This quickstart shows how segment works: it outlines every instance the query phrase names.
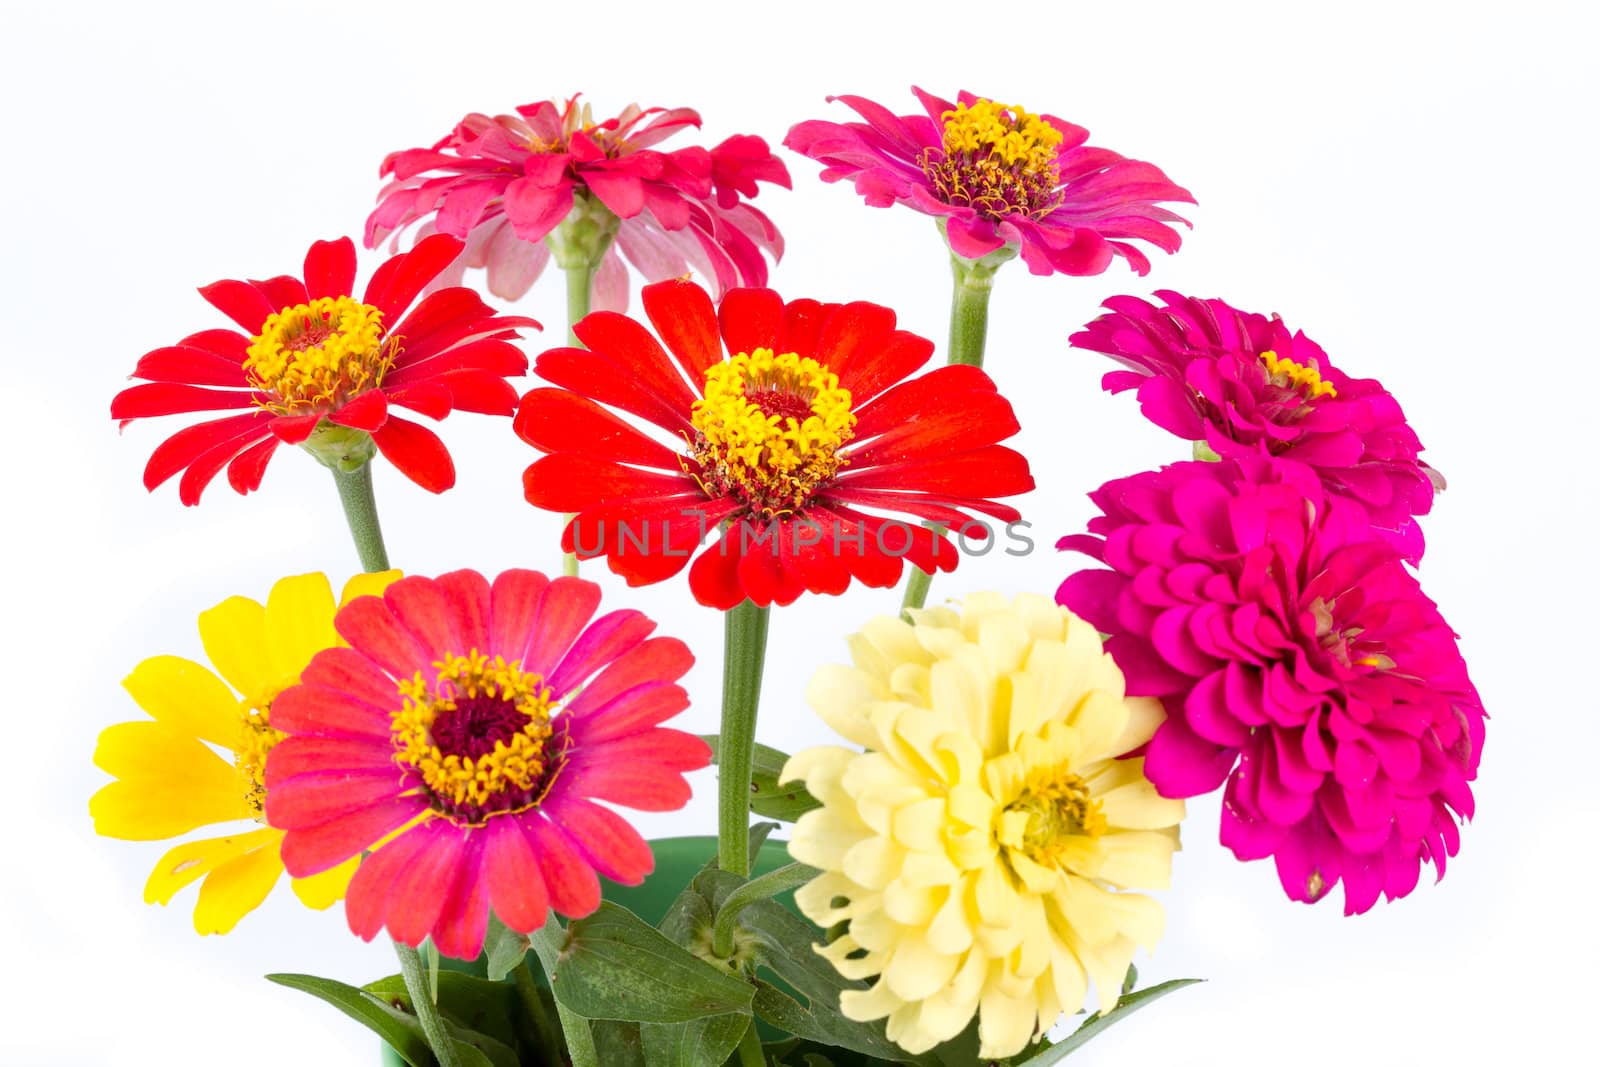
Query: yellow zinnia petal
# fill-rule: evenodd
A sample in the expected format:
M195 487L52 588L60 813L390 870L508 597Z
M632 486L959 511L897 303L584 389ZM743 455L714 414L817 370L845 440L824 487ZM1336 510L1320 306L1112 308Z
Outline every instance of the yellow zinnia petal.
M265 608L254 600L235 595L199 615L199 632L207 656L226 680L249 700L264 702L278 691L282 680L273 667L266 647Z
M348 580L342 591L339 604L342 607L358 597L372 595L381 595L386 588L402 576L402 572L397 569L357 574Z
M190 842L176 846L163 855L147 880L144 893L146 903L167 905L181 889L247 852L269 843L274 845L282 839L282 831L266 828L236 834Z
M102 732L94 757L97 766L122 779L106 785L89 800L96 831L105 836L136 840L153 840L175 836L201 826L250 817L253 813L246 799L247 791L236 770L204 745L175 728L155 721L117 724Z
M291 886L297 897L307 906L316 910L324 910L343 898L349 883L360 863L360 857L356 856L333 868L310 877L292 879Z
M273 585L266 604L264 624L267 656L275 676L285 679L297 679L315 653L338 643L338 636L333 626L335 607L331 586L323 573L313 573L282 578Z
M228 933L241 918L265 900L284 870L280 856L278 839L268 841L220 866L209 874L202 884L194 915L194 928L202 935Z
M192 736L232 749L238 745L240 725L238 699L209 669L190 660L175 656L157 656L141 661L123 682L124 687L139 706L156 719Z

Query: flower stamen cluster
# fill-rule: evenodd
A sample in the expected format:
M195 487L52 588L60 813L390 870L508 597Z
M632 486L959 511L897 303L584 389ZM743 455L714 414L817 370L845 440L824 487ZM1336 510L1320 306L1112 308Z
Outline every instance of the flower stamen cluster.
M1037 770L1030 774L1022 794L1004 809L996 823L997 840L1006 849L1019 852L1042 867L1056 868L1065 866L1068 840L1075 836L1098 838L1106 832L1107 824L1100 801L1081 777L1062 766Z
M971 104L961 103L943 114L942 150L929 148L923 152L922 169L945 202L971 207L992 220L1018 213L1038 220L1051 212L1060 203L1058 149L1064 137L1059 129L1019 107L1008 107L980 98Z
M266 790L264 779L264 770L268 754L286 736L269 724L270 701L259 706L248 702L241 706L241 721L239 742L235 755L235 765L246 787L245 799L257 821L265 823L263 812Z
M475 649L465 656L450 655L434 664L438 674L431 686L420 671L398 686L406 704L392 715L392 736L398 762L417 769L436 810L458 825L483 825L489 816L528 809L539 802L554 777L547 747L552 733L550 691L539 675L522 672L519 662L507 663L500 655L491 660Z
M1269 382L1280 387L1303 392L1309 401L1324 396L1335 399L1338 394L1333 384L1323 379L1317 366L1312 362L1301 364L1292 359L1279 357L1275 351L1268 350L1261 353L1260 358L1266 369Z
M278 414L303 414L330 409L379 384L393 363L399 338L384 339L381 310L347 296L321 298L286 308L268 317L248 347L244 367L251 387L272 395L272 399L261 401L262 406Z
M739 354L706 370L705 396L694 403L690 418L695 431L693 462L700 468L696 478L707 492L717 497L732 492L763 517L786 516L803 507L820 487L827 485L847 462L838 452L852 439L856 422L849 390L840 387L838 375L813 358L763 349Z

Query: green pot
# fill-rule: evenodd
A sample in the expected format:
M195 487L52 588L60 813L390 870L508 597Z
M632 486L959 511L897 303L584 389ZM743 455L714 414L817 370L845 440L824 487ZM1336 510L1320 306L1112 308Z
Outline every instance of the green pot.
M713 836L688 836L654 840L648 842L655 857L655 869L642 885L624 886L602 880L602 897L628 909L653 926L658 925L671 904L699 871L717 855L717 839ZM762 845L751 876L763 874L791 862L784 842L769 840ZM441 958L440 967L482 976L486 974L486 960L481 956L476 962ZM382 1061L385 1067L406 1067L405 1061L387 1045L382 1045ZM791 890L774 899L793 909L793 894Z

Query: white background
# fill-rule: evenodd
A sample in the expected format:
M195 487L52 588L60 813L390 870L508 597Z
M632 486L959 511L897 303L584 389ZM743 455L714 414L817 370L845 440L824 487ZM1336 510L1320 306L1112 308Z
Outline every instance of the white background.
M293 449L276 455L260 492L240 499L219 479L198 509L139 485L148 452L185 419L138 424L119 438L106 407L140 353L225 321L192 291L213 279L296 271L311 239L360 232L386 151L433 142L461 116L583 90L605 115L630 102L699 108L707 146L736 131L779 140L795 120L849 115L826 94L856 92L910 112L912 82L947 96L964 87L1088 125L1095 142L1157 163L1201 200L1183 250L1141 280L1119 265L1100 278L1033 278L1009 265L994 296L989 367L1016 407L1040 489L1022 502L1041 544L1031 558L971 560L934 584L935 598L977 588L1051 591L1072 563L1046 547L1087 518L1086 490L1187 451L1096 384L1107 365L1064 344L1107 295L1171 287L1282 315L1321 342L1348 374L1380 377L1398 397L1451 486L1428 519L1423 581L1456 627L1491 716L1474 821L1446 880L1357 919L1284 900L1269 864L1240 865L1215 842L1216 802L1194 802L1169 895L1168 935L1144 977L1206 976L1081 1054L1083 1063L1269 1064L1570 1062L1589 1041L1596 940L1595 532L1594 35L1576 4L1045 3L700 5L324 3L42 5L6 14L3 300L5 479L4 879L0 883L0 1061L9 1064L342 1064L374 1062L372 1039L329 1008L257 977L287 969L364 982L394 969L388 949L352 939L339 912L306 913L284 889L226 939L194 936L191 890L166 910L141 903L143 879L165 846L95 839L85 803L106 778L89 763L98 730L138 714L118 681L147 654L200 655L194 616L234 592L263 597L277 576L325 568L339 581L356 565L326 473ZM948 271L931 221L906 210L873 210L786 152L797 190L760 195L791 244L773 283L786 296L876 300L943 345ZM455 491L435 499L381 467L377 486L393 559L410 572L555 565L556 519L521 502L519 473L532 456L502 420L459 414L442 428L462 475ZM799 695L815 666L844 655L842 635L895 596L860 588L843 598L813 598L775 615L761 738L787 750L825 739ZM697 649L688 728L714 730L721 625L678 581L632 593L607 576L608 603L640 606ZM705 772L687 812L638 820L656 835L709 830L715 779ZM529 351L559 342L561 293L552 275L520 307L553 327Z

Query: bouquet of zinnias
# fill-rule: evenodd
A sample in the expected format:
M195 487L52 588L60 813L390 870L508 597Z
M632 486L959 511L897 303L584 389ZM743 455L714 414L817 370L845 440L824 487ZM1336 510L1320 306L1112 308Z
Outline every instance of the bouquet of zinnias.
M218 282L199 291L227 319L144 355L111 410L119 421L216 411L160 442L144 475L192 506L220 473L239 494L256 490L280 445L298 446L330 470L364 569L335 591L321 572L283 577L260 600L234 595L199 615L205 663L163 654L137 664L124 685L148 717L106 728L94 758L113 778L89 803L99 833L143 841L223 829L173 846L151 872L145 899L165 903L197 880L196 931L228 932L283 876L310 907L342 904L354 934L393 940L401 973L360 987L303 975L270 976L340 1008L410 1066L1051 1064L1184 980L1138 989L1133 957L1163 935L1162 906L1186 798L1224 789L1219 840L1243 860L1270 858L1290 899L1317 903L1341 885L1347 915L1412 892L1424 862L1443 874L1471 805L1486 718L1449 628L1415 578L1424 545L1417 523L1441 485L1395 399L1374 380L1349 377L1279 319L1172 292L1116 298L1070 342L1116 360L1104 388L1134 391L1148 419L1192 444L1194 458L1106 483L1090 495L1100 514L1057 546L1087 565L1035 594L968 592L925 608L931 578L1023 515L1005 500L1035 488L1011 406L982 367L992 281L1013 257L1035 274L1091 276L1180 245L1170 204L1192 200L1156 167L1088 144L1084 128L963 92L954 103L919 91L914 115L844 96L862 122L801 121L783 141L878 207L900 204L936 218L954 273L947 357L879 304L782 298L765 284L783 240L752 199L790 175L760 136L667 150L697 113L632 107L602 122L575 99L468 116L434 146L391 153L364 243L391 246L363 283L353 240L313 242L300 274ZM562 543L531 550L527 569L401 576L387 557L372 493L372 464L385 462L433 493L453 487L451 454L425 424L459 410L502 417L533 452L522 486L527 503L565 515ZM901 604L820 653L806 701L840 741L787 756L755 740L768 621L773 605L902 583ZM631 587L685 577L694 601L725 613L721 732L702 737L676 729L692 649L579 574L579 561L601 559ZM521 298L553 259L566 276L570 337L532 362L542 384L518 394L531 318L500 313L463 282L472 271L498 299ZM645 841L622 812L678 810L691 796L685 775L714 761L719 778L717 835ZM642 318L625 315L633 272L643 276Z

